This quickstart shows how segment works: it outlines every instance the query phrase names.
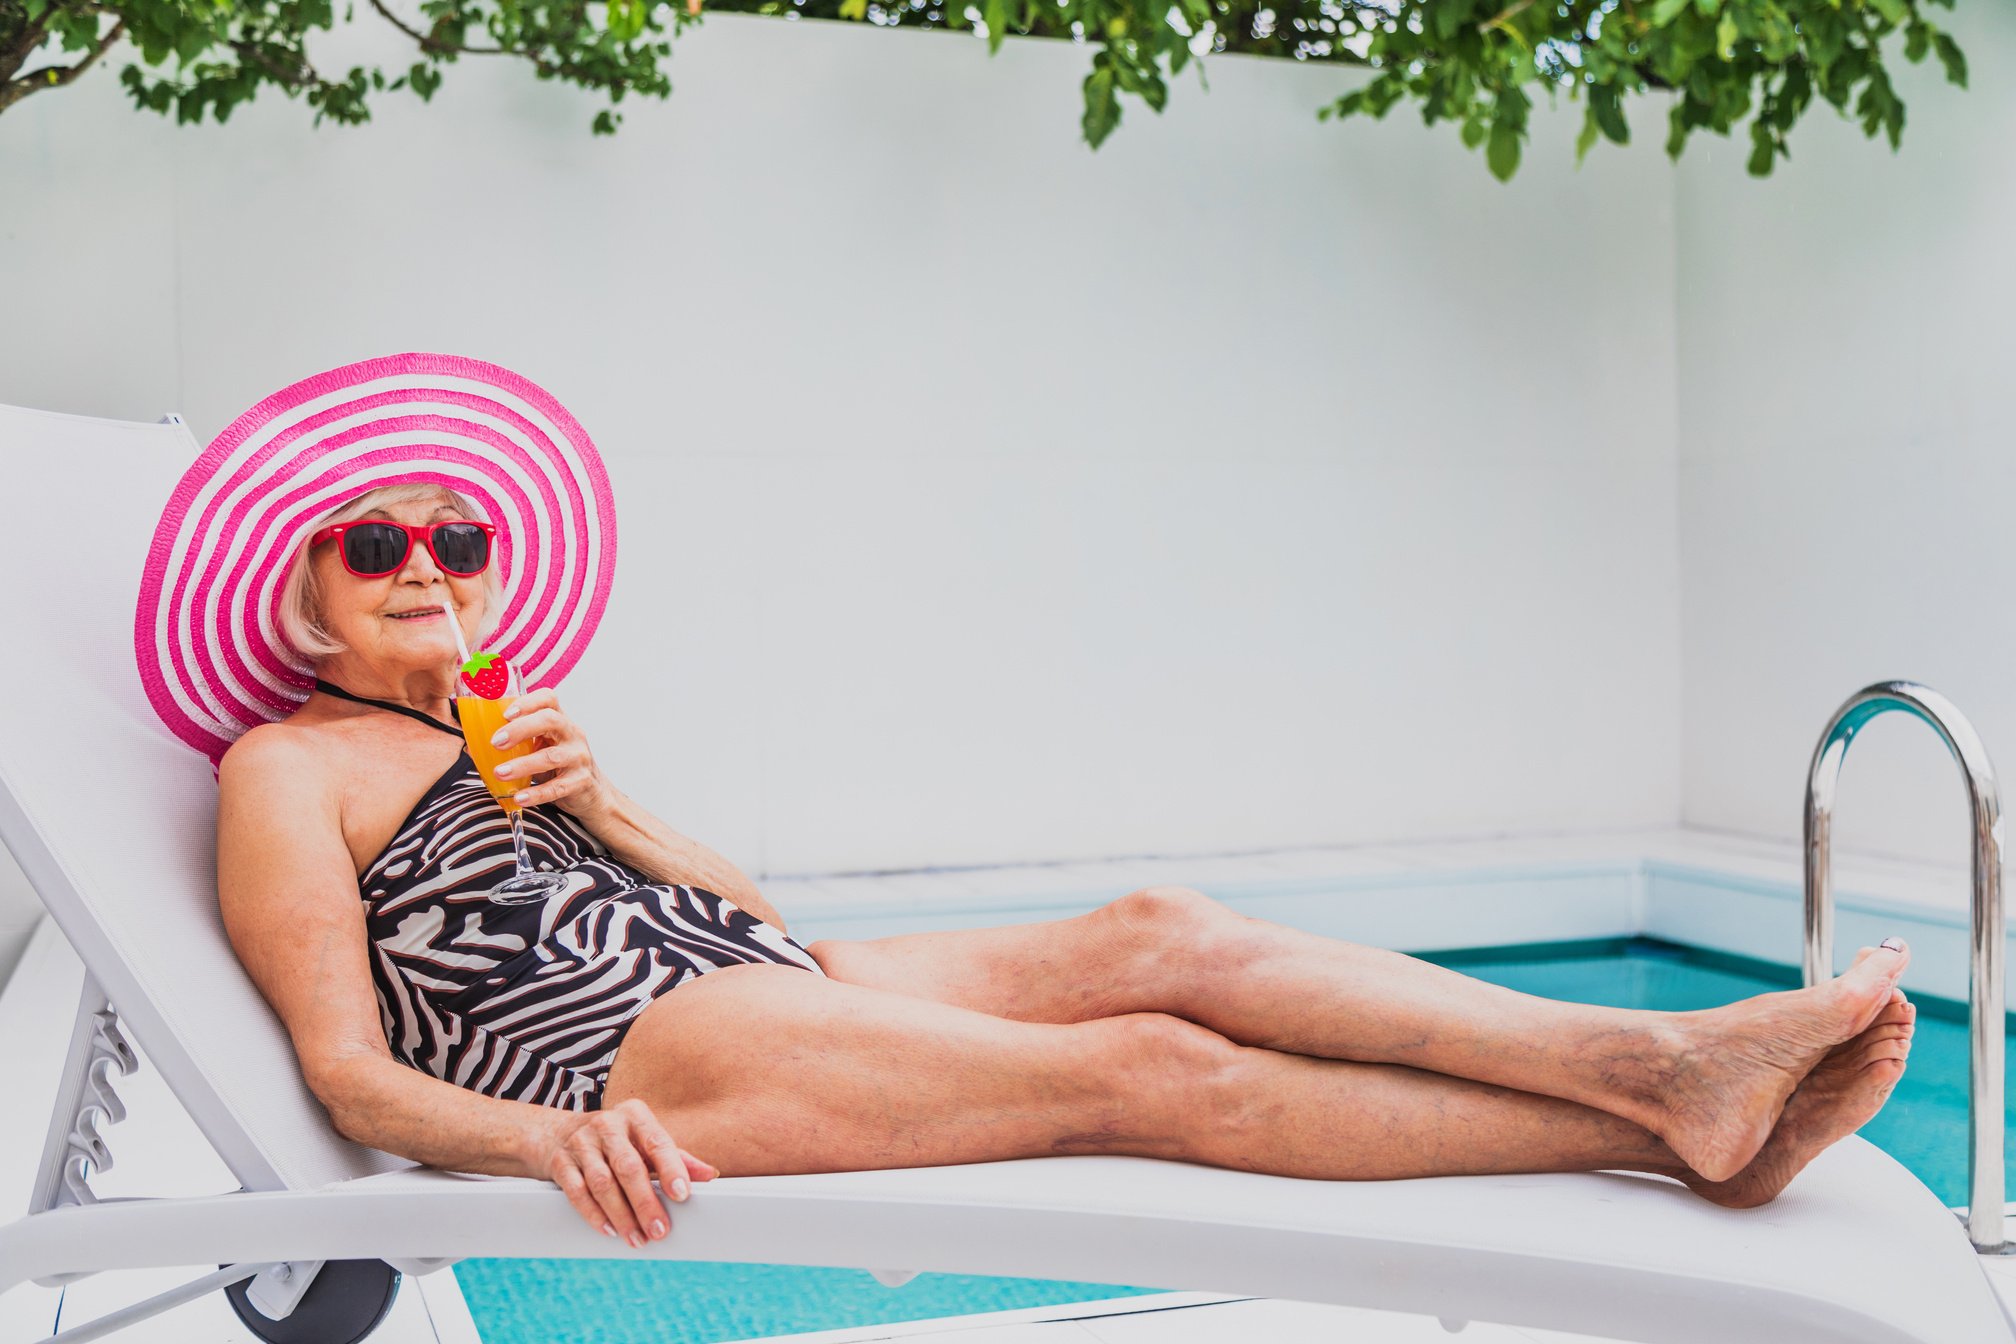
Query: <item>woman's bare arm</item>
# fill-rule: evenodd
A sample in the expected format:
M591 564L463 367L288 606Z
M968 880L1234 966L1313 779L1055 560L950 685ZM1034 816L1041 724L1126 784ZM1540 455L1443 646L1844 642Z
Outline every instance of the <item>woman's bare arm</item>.
M279 730L256 727L227 753L219 770L218 893L225 928L239 959L288 1029L306 1080L342 1134L359 1143L446 1169L556 1180L588 1221L627 1239L661 1221L646 1167L655 1168L669 1192L683 1186L689 1163L693 1179L706 1179L707 1165L685 1156L643 1108L591 1115L483 1096L422 1073L394 1059L386 1040L368 962L368 934L334 795L310 749ZM611 1190L597 1190L571 1157L620 1139L599 1166Z
M521 697L505 711L506 724L497 734L497 745L504 748L532 740L538 747L530 755L500 765L499 776L531 780L516 796L529 805L559 803L622 860L660 882L698 886L723 897L782 932L788 932L781 916L740 869L711 849L676 832L612 784L596 762L583 729L560 707L556 689L544 686Z
M787 932L783 919L755 885L736 865L701 843L681 835L621 791L605 781L602 806L580 819L620 859L663 882L694 885L723 897L782 932Z

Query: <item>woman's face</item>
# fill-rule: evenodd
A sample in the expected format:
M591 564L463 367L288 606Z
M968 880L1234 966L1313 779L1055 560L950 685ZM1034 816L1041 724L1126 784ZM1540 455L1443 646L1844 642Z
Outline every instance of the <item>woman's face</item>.
M339 550L340 538L317 545L311 555L321 590L324 627L350 649L347 656L383 670L387 675L459 665L460 657L455 637L440 606L445 599L454 602L465 641L474 645L484 612L483 576L456 576L439 569L427 547L415 539L401 568L390 574L371 578L357 577L344 566ZM416 525L466 517L445 498L387 505L362 516Z

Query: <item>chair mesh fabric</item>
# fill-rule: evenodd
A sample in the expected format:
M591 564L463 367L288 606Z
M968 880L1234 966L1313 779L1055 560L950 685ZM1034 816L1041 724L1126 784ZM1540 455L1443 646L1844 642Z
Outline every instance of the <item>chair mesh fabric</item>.
M289 1038L236 959L224 934L216 900L215 831L217 789L208 760L173 738L149 706L136 671L133 649L135 606L153 524L198 448L179 424L137 425L0 406L0 471L14 505L0 539L0 572L7 574L7 655L0 658L0 834L57 923L116 1007L127 1029L241 1182L251 1189L308 1188L411 1164L342 1139L303 1080Z

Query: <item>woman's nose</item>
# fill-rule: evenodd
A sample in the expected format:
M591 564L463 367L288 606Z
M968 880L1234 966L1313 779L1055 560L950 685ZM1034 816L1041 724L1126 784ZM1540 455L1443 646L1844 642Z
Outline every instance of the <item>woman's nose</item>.
M429 585L442 575L426 545L416 539L411 545L406 562L401 571L401 579Z

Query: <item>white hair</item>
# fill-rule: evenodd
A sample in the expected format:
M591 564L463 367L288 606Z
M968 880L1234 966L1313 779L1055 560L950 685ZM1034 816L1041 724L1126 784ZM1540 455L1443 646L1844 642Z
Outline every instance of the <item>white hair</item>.
M305 538L294 558L283 585L278 614L279 631L296 652L312 664L348 648L327 629L321 607L322 591L316 568L309 560L309 543ZM371 489L317 519L307 530L308 537L329 524L350 521L387 506L438 499L474 521L490 521L470 498L450 488L422 482L409 482ZM503 604L500 568L494 557L481 576L485 607L474 642L480 644L491 632L493 619L500 615Z

